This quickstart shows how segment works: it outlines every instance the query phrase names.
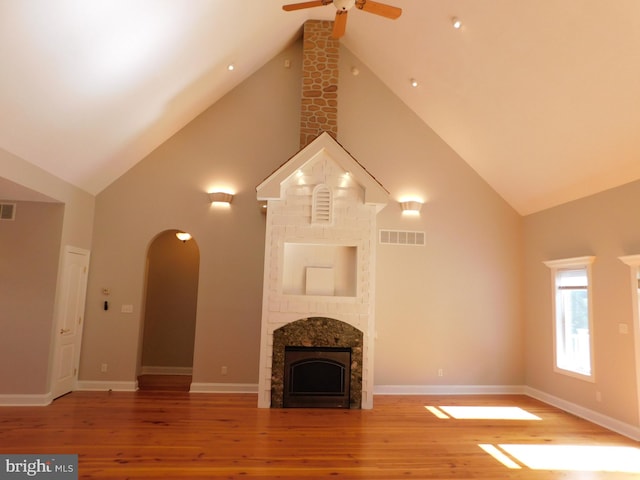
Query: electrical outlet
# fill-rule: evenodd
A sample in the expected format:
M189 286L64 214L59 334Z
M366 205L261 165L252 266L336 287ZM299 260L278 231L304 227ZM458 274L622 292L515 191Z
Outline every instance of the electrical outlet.
M223 375L227 375L228 371L228 370L227 366L222 366L221 369L221 374Z
M108 368L108 364L104 363L102 363L101 366L101 372L103 373L107 372Z
M444 372L442 368L438 369L438 375L439 377L443 377L444 376Z

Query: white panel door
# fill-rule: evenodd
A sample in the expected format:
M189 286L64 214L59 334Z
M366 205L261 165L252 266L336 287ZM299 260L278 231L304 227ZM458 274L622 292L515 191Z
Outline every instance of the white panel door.
M78 372L84 315L89 259L89 252L75 247L66 247L63 260L63 268L61 286L58 303L52 378L52 397L56 398L73 390L76 384Z

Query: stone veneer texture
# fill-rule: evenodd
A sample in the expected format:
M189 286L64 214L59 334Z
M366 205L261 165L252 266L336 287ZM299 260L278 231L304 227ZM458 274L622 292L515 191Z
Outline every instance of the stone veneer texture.
M284 366L285 347L290 346L317 347L334 347L351 348L351 373L350 396L350 408L361 408L362 395L363 351L363 333L351 325L335 319L320 317L311 317L290 323L275 330L273 336L271 395L271 408L283 408Z
M308 20L304 25L303 40L302 95L301 104L300 139L300 148L303 148L324 131L330 134L333 138L337 138L338 80L339 40L331 38L333 26L333 21Z

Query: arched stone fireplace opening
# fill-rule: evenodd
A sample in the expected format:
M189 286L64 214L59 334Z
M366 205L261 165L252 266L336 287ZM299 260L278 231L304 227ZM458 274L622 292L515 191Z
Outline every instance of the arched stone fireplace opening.
M288 407L314 407L361 408L362 399L363 347L363 332L348 324L336 319L321 317L311 317L292 322L277 329L273 333L271 393L271 406L275 408ZM294 376L295 366L303 363L310 366L299 370L297 383ZM324 369L321 364L332 365ZM346 378L335 378L343 374Z

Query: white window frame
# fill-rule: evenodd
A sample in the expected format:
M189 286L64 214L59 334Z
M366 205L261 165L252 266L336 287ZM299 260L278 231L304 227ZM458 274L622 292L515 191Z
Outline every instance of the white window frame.
M542 262L551 269L552 302L553 350L554 354L553 363L555 372L591 382L595 382L594 341L592 289L593 288L592 277L592 264L595 259L594 255L555 260ZM587 300L588 316L589 338L588 342L589 346L589 359L590 369L589 373L584 373L580 371L566 368L559 365L559 339L558 329L561 328L559 314L557 304L557 294L558 290L557 283L558 273L562 271L584 269L587 276Z

